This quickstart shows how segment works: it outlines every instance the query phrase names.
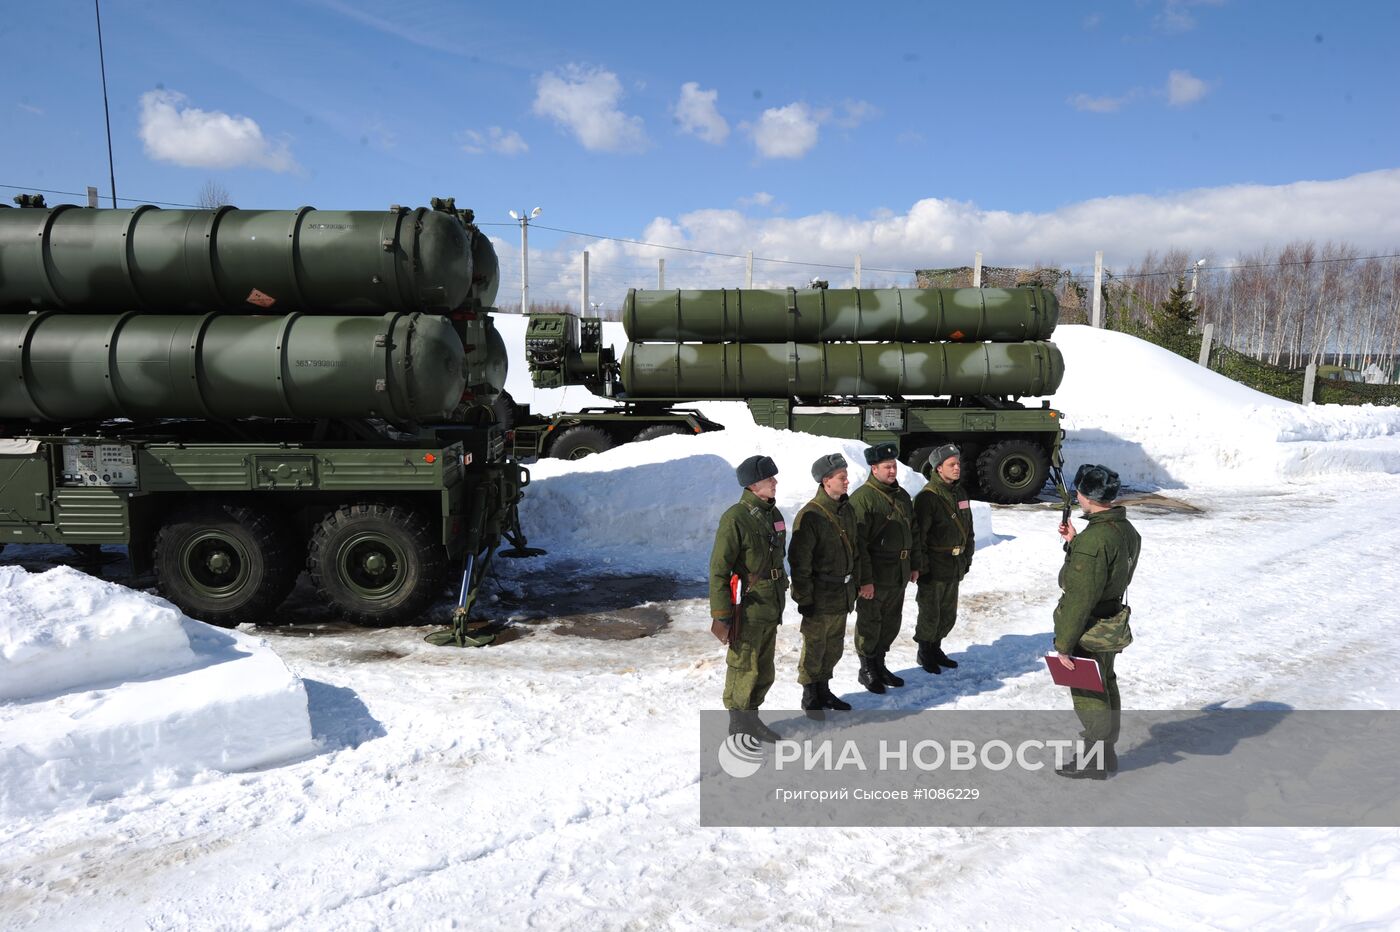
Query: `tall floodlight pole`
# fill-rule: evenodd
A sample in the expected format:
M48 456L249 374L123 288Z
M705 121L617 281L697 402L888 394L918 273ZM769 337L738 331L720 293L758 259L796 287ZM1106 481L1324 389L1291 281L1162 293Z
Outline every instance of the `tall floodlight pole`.
M519 214L514 210L509 210L509 216L520 224L521 231L521 315L529 314L528 282L528 225L531 220L536 218L542 213L542 208L537 207L527 214L522 210Z
M1191 284L1189 293L1187 297L1188 302L1194 310L1195 306L1199 270L1205 263L1206 259L1202 258L1197 260L1191 269Z
M117 208L117 194L115 182L113 153L111 135L107 85L105 73L105 58L102 35L100 15L100 0L94 0L99 51L99 57L104 103L104 113L106 121L106 132L109 161L109 174L112 190L113 207Z

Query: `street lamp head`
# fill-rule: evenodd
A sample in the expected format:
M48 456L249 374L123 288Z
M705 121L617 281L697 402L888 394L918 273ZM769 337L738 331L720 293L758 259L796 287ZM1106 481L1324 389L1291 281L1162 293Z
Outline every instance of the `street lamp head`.
M1206 262L1206 258L1201 258L1196 261L1196 266L1199 267L1204 266Z
M537 218L542 212L542 208L537 206L537 207L533 209L530 215L531 219Z
M520 216L512 209L508 212L510 217L514 220L519 220Z

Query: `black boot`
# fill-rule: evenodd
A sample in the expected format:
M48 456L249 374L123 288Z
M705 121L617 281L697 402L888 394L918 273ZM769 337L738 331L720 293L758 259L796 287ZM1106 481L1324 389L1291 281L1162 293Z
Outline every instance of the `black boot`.
M801 701L801 707L809 719L821 721L825 717L822 711L826 706L824 697L817 683L803 684L803 689Z
M1102 757L1092 755L1092 742L1085 747L1087 759L1081 762L1072 760L1065 767L1055 769L1058 775L1073 779L1108 780L1110 773L1117 771L1117 757L1110 742L1105 741Z
M825 708L837 711L849 711L853 708L850 703L846 702L832 693L829 687L829 680L821 683L817 684L821 690Z
M757 711L749 710L730 710L729 735L742 734L750 735L761 742L772 743L781 740L781 736L762 722Z
M958 667L958 663L949 658L947 654L941 649L941 643L934 645L934 658L939 665L950 669L954 669Z
M920 642L918 647L917 660L922 670L931 674L941 674L942 668L938 661L935 648L931 644Z
M859 662L858 682L872 693L882 694L886 692L885 684L877 666L876 658L861 656Z
M1067 778L1075 779L1108 780L1109 772L1104 766L1090 765L1080 768L1074 762L1070 762L1065 767L1056 769L1056 774Z
M882 653L874 658L874 662L878 665L878 671L881 679L886 686L898 688L905 686L905 681L890 671L885 664L885 654Z

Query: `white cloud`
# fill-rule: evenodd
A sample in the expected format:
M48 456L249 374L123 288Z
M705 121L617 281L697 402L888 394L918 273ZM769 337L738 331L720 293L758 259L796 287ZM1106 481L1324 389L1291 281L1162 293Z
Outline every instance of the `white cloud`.
M504 129L497 126L491 126L486 133L468 129L463 135L463 150L470 154L479 155L489 150L501 155L512 156L523 154L529 151L529 146L517 131Z
M760 155L765 158L801 158L818 143L820 121L825 114L813 111L806 103L798 102L779 108L771 108L764 111L757 123L750 128L754 143Z
M1183 70L1172 70L1168 77L1166 92L1169 105L1176 107L1185 107L1202 99L1209 92L1209 86L1207 82L1198 78Z
M140 100L140 135L147 153L151 158L187 167L215 168L256 167L278 172L298 171L299 167L285 144L267 139L256 121L248 117L203 110L188 105L185 95L170 90L158 89L144 93Z
M1129 96L1117 97L1094 97L1079 92L1067 100L1076 110L1100 113L1116 112L1129 100Z
M643 150L648 143L642 119L623 112L617 107L624 93L616 74L600 69L590 69L568 64L561 73L548 72L538 80L536 98L533 104L533 113L552 119L571 132L586 149L593 151L625 152Z
M1204 5L1215 6L1221 5L1225 0L1165 0L1162 11L1153 20L1155 28L1167 34L1178 34L1190 31L1196 27L1197 21L1190 8Z
M21 102L16 105L17 107L22 110L35 115L44 115L45 111L41 108Z
M736 201L741 207L754 206L768 207L774 200L774 196L767 192L759 191L750 196L741 197Z
M705 142L718 145L726 140L730 130L727 122L717 109L716 105L718 90L701 90L697 82L687 82L681 86L681 94L673 110L682 132L696 136Z
M841 112L830 117L832 123L841 128L850 129L879 116L879 109L868 102L861 100L851 101L847 100L841 106Z
M909 283L907 273L878 271L967 265L979 249L989 265L1091 267L1095 250L1103 250L1108 267L1119 270L1140 260L1146 252L1180 248L1194 255L1210 252L1226 259L1270 246L1277 248L1295 239L1343 242L1374 252L1393 252L1400 244L1400 214L1390 207L1400 200L1400 168L1326 181L1303 181L1281 185L1237 185L1157 195L1128 195L1092 199L1045 212L1015 212L983 208L975 204L928 197L901 211L874 211L863 217L826 212L793 218L747 215L740 210L709 209L651 221L637 239L737 255L753 249L756 287L801 285L814 275L830 279L833 287L850 287L850 273L762 261L764 257L851 267L855 254L862 254L865 285ZM593 292L614 307L629 286L654 288L656 255L667 258L667 284L683 288L735 287L743 282L744 259L681 253L617 242L572 240L561 244L540 267L558 267L557 294L565 300L577 291L577 250L590 249ZM541 299L556 285L545 285Z

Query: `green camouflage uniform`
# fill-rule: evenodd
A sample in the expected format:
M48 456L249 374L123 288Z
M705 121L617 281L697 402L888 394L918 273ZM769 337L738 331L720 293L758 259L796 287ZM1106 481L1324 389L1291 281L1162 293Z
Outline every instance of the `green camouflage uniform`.
M729 620L734 616L729 579L736 572L742 579L744 617L738 641L730 645L727 654L727 672L723 700L729 710L758 710L774 680L774 652L777 628L781 623L788 583L783 562L787 536L783 516L771 501L763 500L745 488L739 502L729 508L720 519L710 560L709 579L711 613L714 618Z
M948 484L934 472L926 485L913 500L917 535L922 546L923 560L917 585L918 619L913 640L941 649L941 642L951 631L956 621L959 583L969 570L975 548L975 538L970 502L960 483Z
M874 599L857 599L855 646L860 657L883 657L897 636L900 626L905 593L911 571L923 563L922 550L914 532L913 502L907 492L896 482L886 485L872 475L849 498L857 523L857 582L859 586L875 584Z
M844 494L838 502L820 488L815 496L796 516L788 555L791 571L791 597L802 612L803 649L799 665L799 683L805 685L829 682L843 651L847 617L854 605L856 596L856 570L855 541L857 529L853 510Z
M1061 653L1073 655L1085 630L1097 619L1111 618L1121 610L1123 597L1133 577L1141 547L1141 537L1127 519L1124 507L1118 506L1088 516L1087 525L1066 547L1066 558L1059 575L1059 583L1063 591L1054 613L1055 649ZM1114 667L1115 653L1084 652L1099 662L1106 693L1071 689L1075 710L1084 726L1084 739L1116 741L1121 705Z

